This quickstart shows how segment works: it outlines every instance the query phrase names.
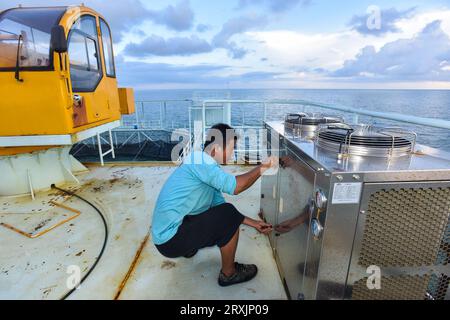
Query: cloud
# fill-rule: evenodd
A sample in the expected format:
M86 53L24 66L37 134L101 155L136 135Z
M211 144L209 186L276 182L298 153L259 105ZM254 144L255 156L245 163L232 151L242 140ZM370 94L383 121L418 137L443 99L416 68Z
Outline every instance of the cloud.
M210 30L212 26L203 24L198 24L196 28L196 31L200 33L202 33Z
M343 67L332 73L333 77L353 77L363 79L380 79L419 81L450 81L450 71L446 67L450 59L450 36L443 31L441 27L442 21L437 20L427 25L419 34L410 39L402 39L385 44L378 52L373 46L365 46L354 59L346 61Z
M298 5L306 6L310 4L312 0L240 0L238 6L238 10L248 6L257 5L263 5L268 7L271 11L276 12L283 12L292 9Z
M368 13L364 15L355 15L351 20L348 25L354 30L364 35L370 35L381 36L387 33L392 32L397 32L401 31L396 24L399 21L403 19L411 18L415 12L417 8L411 8L403 11L399 11L393 7L389 9L381 10L380 13L380 22L379 27L369 28L368 23L370 20L370 15L373 13Z
M276 72L251 72L236 74L227 74L232 68L226 65L216 65L202 64L189 66L160 63L151 63L128 61L124 61L123 57L119 57L116 61L120 85L131 86L137 89L142 89L159 87L163 86L167 87L180 85L190 87L223 87L227 86L231 83L243 83L248 84L250 83L270 81L280 74Z
M195 36L187 37L176 37L165 39L156 35L151 35L145 39L142 43L137 44L135 43L131 43L126 46L124 50L125 54L130 55L128 56L142 57L150 55L161 56L171 56L176 55L183 56L187 56L195 54L211 52L212 48L208 42Z
M253 30L264 27L268 24L268 19L264 16L250 15L229 19L223 26L220 32L216 34L212 41L213 46L217 48L224 48L228 50L230 55L233 59L240 59L244 57L248 52L245 48L239 47L235 42L231 41L231 38L236 35L243 33L247 31Z
M292 66L307 66L311 68L324 68L330 70L335 70L341 67L345 61L354 57L367 42L367 39L353 31L346 31L335 33L307 33L282 30L278 30L272 31L268 30L266 31L248 32L246 35L253 40L253 49L257 54L259 58L266 58L272 62L276 62L278 68L283 68L283 70L292 70ZM380 39L374 39L379 41Z
M192 28L194 20L194 13L188 0L184 0L174 5L169 5L163 9L159 10L150 10L146 8L140 0L122 0L118 1L92 0L83 0L85 5L92 8L102 14L108 22L112 30L114 40L118 42L122 39L122 33L127 31L147 20L150 20L158 24L163 25L172 30L179 31L188 30ZM20 3L24 6L56 6L73 5L73 0L21 0ZM11 7L11 5L7 5L0 3L0 10Z
M161 63L150 63L126 61L120 59L117 63L118 74L121 84L136 87L144 86L150 84L186 83L207 83L215 78L212 74L215 72L222 71L228 68L228 66L222 65L194 65L192 66L176 65Z
M278 76L282 75L282 73L278 72L272 72L257 71L253 72L250 72L238 75L232 78L236 81L262 81L273 80Z
M127 0L115 1L113 6L110 1L98 0L85 0L84 2L86 6L90 7L103 15L109 24L112 30L114 40L119 42L122 38L122 32L130 30L134 26L142 22L148 18L149 12L139 0ZM73 0L21 0L20 3L24 6L67 6L75 4ZM0 4L0 10L15 6L17 4L11 5L7 5L3 0Z
M193 25L194 19L194 13L192 9L188 0L184 0L174 5L170 5L165 8L161 10L149 10L149 19L155 23L163 25L170 29L177 31L183 31L191 29Z

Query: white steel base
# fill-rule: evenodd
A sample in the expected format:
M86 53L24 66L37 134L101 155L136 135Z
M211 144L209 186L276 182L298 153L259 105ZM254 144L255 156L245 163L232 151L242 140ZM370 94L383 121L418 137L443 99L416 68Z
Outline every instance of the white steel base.
M47 150L11 156L0 156L0 170L1 174L0 185L0 196L11 196L29 194L34 198L34 194L39 191L49 189L52 184L58 185L68 182L73 182L78 183L78 179L73 174L85 171L88 169L69 154L70 146L52 148Z

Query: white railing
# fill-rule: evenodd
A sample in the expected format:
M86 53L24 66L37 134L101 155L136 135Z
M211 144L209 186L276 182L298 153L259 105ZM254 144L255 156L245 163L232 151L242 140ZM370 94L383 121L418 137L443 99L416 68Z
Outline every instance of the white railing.
M226 122L236 128L241 130L262 128L265 121L271 120L282 120L283 114L295 110L299 112L314 109L332 110L349 115L353 118L353 123L359 123L359 116L383 119L402 123L406 123L445 130L450 130L450 120L420 117L404 114L366 110L344 106L326 104L303 100L263 100L229 99L211 99L200 101L186 100L154 100L136 101L136 114L124 117L122 126L112 131L116 146L122 146L135 138L139 143L146 141L156 142L159 138L154 138L155 132L160 131L170 140L171 133L178 129L186 129L189 135L190 142L183 151L183 155L190 151L194 141L204 141L205 132L214 121ZM118 141L117 135L121 135L121 141ZM274 119L273 113L277 114L276 119ZM194 122L197 127L194 129ZM251 118L248 123L247 118Z
M186 107L186 112L190 109L193 103L193 100L185 99L187 100L172 100L140 100L135 102L136 110L133 115L124 116L122 122L123 124L120 130L129 129L160 130L172 130L182 128L189 128L187 121L175 121L171 118L171 114L169 108L173 108L178 105L182 105L182 107Z

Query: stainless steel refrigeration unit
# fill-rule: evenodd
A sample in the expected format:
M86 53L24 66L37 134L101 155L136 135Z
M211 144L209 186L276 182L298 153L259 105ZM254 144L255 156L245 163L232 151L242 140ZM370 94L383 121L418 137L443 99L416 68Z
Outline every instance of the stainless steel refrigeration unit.
M276 227L270 239L281 274L292 299L450 299L450 227L449 223L450 205L450 155L435 149L416 145L416 135L409 131L358 125L352 126L336 123L318 124L313 135L304 135L301 130L293 131L292 121L300 122L290 115L284 122L269 122L264 125L268 130L268 150L280 150L280 168L276 175L264 176L262 182L261 207L264 218ZM272 141L279 141L279 145L273 145ZM306 117L301 114L298 119Z

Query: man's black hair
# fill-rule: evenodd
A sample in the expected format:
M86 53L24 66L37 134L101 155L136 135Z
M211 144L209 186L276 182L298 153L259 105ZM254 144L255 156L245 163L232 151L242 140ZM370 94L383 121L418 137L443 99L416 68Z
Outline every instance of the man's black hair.
M216 135L220 133L222 138L223 144L223 149L224 151L226 147L228 142L232 139L234 139L235 143L237 140L237 136L235 132L234 128L227 124L222 123L218 123L218 124L213 125L208 131L206 139L204 146L204 150L205 149L215 141L216 137Z

